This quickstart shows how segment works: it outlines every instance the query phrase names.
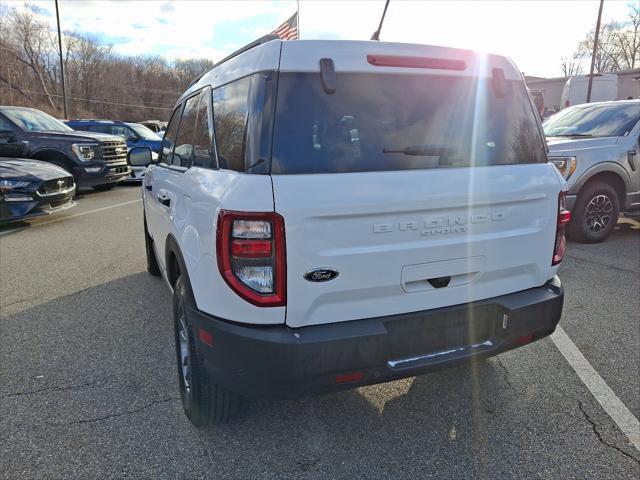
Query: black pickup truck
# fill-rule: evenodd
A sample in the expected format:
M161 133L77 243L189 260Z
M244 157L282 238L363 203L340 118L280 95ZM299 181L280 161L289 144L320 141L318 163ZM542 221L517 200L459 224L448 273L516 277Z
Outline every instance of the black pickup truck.
M92 187L98 190L107 190L131 174L127 161L127 146L123 138L111 135L88 132L75 131L60 121L37 109L21 107L0 106L0 157L27 158L45 161L61 167L73 175L77 187Z

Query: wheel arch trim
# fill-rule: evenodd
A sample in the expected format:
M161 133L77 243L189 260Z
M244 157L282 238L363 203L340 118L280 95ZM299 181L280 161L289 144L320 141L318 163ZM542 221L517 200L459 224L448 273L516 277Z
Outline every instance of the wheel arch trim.
M610 162L608 161L599 163L589 168L569 190L569 194L579 194L586 184L593 180L597 175L606 174L612 174L618 176L624 187L623 198L619 199L622 205L624 204L626 192L632 191L631 179L628 174L622 166L615 162Z
M64 157L64 160L68 162L73 166L75 166L75 163L68 153L68 152L54 148L48 147L43 147L30 153L30 156L35 159L35 157L41 155L45 153L51 153L60 156ZM47 160L42 160L45 161Z

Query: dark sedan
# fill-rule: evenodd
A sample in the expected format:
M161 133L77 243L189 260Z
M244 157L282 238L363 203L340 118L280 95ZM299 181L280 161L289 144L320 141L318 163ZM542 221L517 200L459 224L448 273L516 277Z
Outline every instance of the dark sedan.
M0 157L0 223L22 220L38 216L45 215L68 209L76 205L74 198L76 187L72 176L61 168L46 162L31 160Z

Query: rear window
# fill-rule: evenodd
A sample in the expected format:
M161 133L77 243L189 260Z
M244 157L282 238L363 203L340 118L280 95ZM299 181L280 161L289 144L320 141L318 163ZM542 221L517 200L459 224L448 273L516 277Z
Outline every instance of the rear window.
M441 76L346 73L338 74L335 94L324 93L319 73L281 73L279 77L271 171L275 174L285 174L386 171L546 162L543 140L535 119L535 114L523 83L507 81L502 97L496 95L489 80L455 76Z

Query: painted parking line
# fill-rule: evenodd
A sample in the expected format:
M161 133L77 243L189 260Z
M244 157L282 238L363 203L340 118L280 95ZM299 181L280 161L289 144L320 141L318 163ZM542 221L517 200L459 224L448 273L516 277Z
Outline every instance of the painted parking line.
M34 224L29 227L21 227L14 229L0 232L0 236L15 232L29 228L29 229L41 226L59 222L95 213L136 203L142 202L142 198L130 201L121 203L87 211L75 214L53 219Z
M635 448L640 452L640 422L615 394L584 356L562 328L558 326L550 338L581 380L606 412L626 436Z

